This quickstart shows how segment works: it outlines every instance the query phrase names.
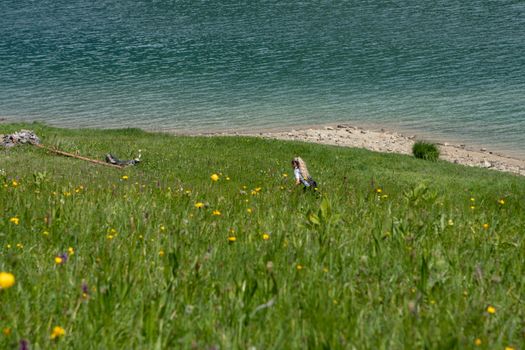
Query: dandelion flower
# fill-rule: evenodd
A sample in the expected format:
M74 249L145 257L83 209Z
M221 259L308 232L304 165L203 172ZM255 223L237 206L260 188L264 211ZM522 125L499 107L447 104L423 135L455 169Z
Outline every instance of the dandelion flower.
M470 205L470 209L474 210L475 208L476 207L472 205L471 207Z
M496 308L490 305L489 305L486 310L489 314L495 314L496 312Z
M262 239L266 241L270 239L270 235L267 233L265 233L262 235Z
M69 247L68 250L68 254L70 255L74 255L75 251L73 247Z
M232 243L236 242L237 238L234 236L229 236L228 238L228 242L231 243Z
M195 208L200 209L204 207L204 203L200 202L195 203Z
M477 346L481 346L482 342L480 338L476 338L474 341L474 344Z
M67 253L66 255L65 253L55 257L54 260L57 265L64 264L67 260Z
M9 219L9 222L15 224L15 225L19 225L20 219L16 217L13 217Z
M6 289L12 287L15 283L15 278L13 274L6 272L0 272L0 289Z
M212 213L212 215L216 216L220 216L221 214L222 213L218 210L214 210Z
M485 223L482 225L485 230L489 228L489 224L487 223Z
M120 178L125 181L129 179L129 176L128 175L124 175Z
M230 181L230 177L228 175L226 178L227 181Z
M381 188L377 188L376 191L376 193L382 193L382 189Z
M210 177L213 182L217 182L219 179L219 175L218 175L214 173L214 175L213 173Z
M251 214L253 210L251 208L247 208L247 213Z
M505 200L503 199L499 199L498 202L500 205L504 205L505 204Z
M301 264L297 264L296 267L297 270L299 271L303 269L304 268Z
M64 336L66 335L65 329L59 326L55 326L52 331L50 338L51 339L53 340Z
M16 180L12 180L12 185L13 187L17 187L19 184Z
M475 198L471 197L470 200L471 202L475 202Z
M515 348L510 346L506 346L505 349L506 350L515 350Z

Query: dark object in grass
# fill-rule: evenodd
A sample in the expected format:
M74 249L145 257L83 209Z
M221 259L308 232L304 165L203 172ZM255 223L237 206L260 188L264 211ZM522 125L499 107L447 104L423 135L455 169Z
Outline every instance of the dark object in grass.
M119 159L115 156L111 154L107 154L106 157L106 162L115 165L122 166L135 165L139 163L141 155L139 150L139 155L137 158L130 160L121 160Z
M412 148L412 152L415 157L421 159L432 161L437 161L439 157L440 153L438 147L434 144L429 142L423 141L417 141Z

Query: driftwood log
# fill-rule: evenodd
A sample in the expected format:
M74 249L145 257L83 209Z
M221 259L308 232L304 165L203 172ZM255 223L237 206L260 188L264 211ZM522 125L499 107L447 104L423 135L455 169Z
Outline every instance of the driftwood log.
M47 147L41 144L33 144L36 146L40 148L56 154L68 157L70 157L86 161L97 164L121 169L125 167L123 166L122 166L105 162L98 160L85 157L70 153L62 151L49 147Z

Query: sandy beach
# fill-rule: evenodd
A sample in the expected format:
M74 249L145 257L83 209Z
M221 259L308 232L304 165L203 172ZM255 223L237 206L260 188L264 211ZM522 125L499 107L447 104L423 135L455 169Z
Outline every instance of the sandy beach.
M319 126L276 131L264 131L252 132L248 131L211 133L204 135L240 135L287 140L292 140L347 147L354 147L367 149L373 151L389 153L410 154L413 144L419 139L415 136L407 136L394 131L382 130L372 130L347 124L337 124L335 125ZM444 142L437 142L441 153L440 159L467 166L485 168L517 174L525 176L525 160L510 157L491 151L485 147L476 148L463 144L456 144Z

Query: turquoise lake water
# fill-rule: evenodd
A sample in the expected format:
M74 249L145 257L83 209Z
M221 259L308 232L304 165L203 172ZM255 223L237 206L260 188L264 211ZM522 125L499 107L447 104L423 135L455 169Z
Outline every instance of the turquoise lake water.
M1 0L0 7L0 115L8 120L37 120L66 127L138 127L150 129L189 131L213 131L229 129L257 129L341 122L359 125L371 125L426 135L442 140L456 140L523 157L525 153L525 2L520 0L476 1L437 0L373 1L269 1L67 0Z

